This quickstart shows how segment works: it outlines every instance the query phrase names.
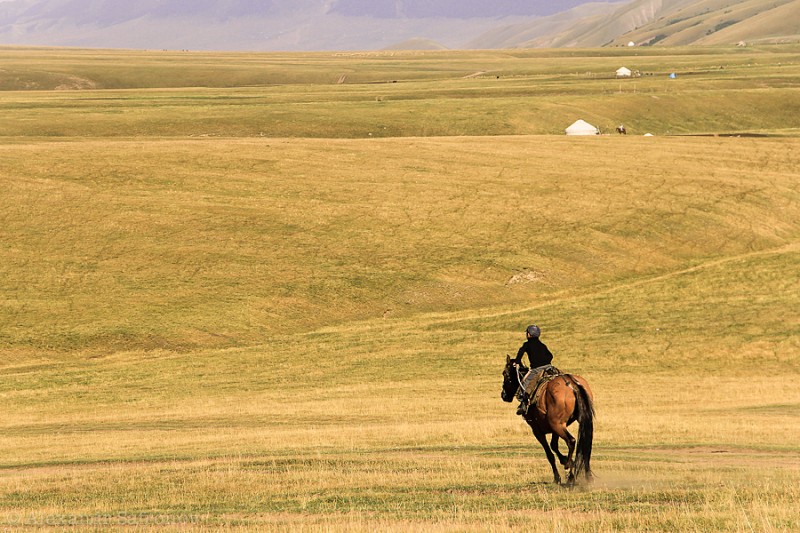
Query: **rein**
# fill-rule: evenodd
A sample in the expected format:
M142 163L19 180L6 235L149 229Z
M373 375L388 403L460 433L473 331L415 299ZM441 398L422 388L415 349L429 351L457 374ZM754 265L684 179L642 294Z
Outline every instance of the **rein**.
M520 376L520 365L514 365L518 383L519 386L517 392L516 396L521 399L524 391L524 387L522 382L524 376Z

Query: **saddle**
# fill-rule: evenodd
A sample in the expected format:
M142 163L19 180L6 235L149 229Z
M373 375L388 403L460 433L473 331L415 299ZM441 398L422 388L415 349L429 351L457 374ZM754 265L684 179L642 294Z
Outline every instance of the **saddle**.
M527 406L536 405L542 393L545 389L545 385L555 378L564 374L557 368L553 366L549 366L537 374L536 378L531 380L525 392L529 400Z

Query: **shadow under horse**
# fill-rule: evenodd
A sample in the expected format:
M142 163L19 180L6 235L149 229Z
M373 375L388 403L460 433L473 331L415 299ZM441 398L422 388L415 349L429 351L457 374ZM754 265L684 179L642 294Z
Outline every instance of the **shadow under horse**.
M543 447L553 470L555 484L561 484L561 478L553 451L558 457L560 462L565 468L568 484L573 484L577 476L584 475L588 482L592 479L590 461L592 449L594 410L592 393L585 379L577 375L560 374L541 385L544 389L535 395L536 402L530 405L524 418L532 430L535 437ZM502 401L511 402L521 394L521 382L528 369L507 356L506 366L503 372L504 380L501 395ZM566 428L575 421L579 424L578 439L574 438ZM569 451L565 457L559 450L558 445L559 438L565 441ZM548 448L547 434L553 434Z

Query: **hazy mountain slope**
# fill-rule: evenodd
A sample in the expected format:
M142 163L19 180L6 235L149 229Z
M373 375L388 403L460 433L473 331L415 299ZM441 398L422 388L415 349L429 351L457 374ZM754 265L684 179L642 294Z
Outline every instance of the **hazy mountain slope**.
M559 46L553 43L553 38L563 32L574 29L578 25L585 27L589 27L594 23L617 9L618 4L606 3L588 3L563 12L545 17L541 17L521 23L496 27L489 31L466 43L464 47L473 49L490 48L538 47Z
M355 17L367 17L392 19L405 18L438 18L453 19L545 16L583 4L587 0L529 0L522 2L518 0L376 0L145 0L126 2L118 0L18 0L2 4L2 11L26 16L57 19L62 18L103 23L124 21L144 16L160 17L193 16L225 18L273 15L290 13L312 15L324 13Z
M458 19L475 18L491 18L517 16L545 16L569 9L587 2L583 0L560 0L556 2L549 0L432 0L339 0L331 2L331 12L348 16L369 16L377 18L454 18Z
M401 50L405 51L414 50L444 50L448 48L435 41L429 39L417 38L412 38L393 45L386 47L385 50Z
M726 44L747 41L800 40L800 0L637 0L614 2L527 0L371 0L138 0L132 3L121 0L18 0L0 3L0 44L24 44L91 47L245 50L339 50L401 48L405 46L435 48L592 47L633 43L644 45Z
M370 50L386 48L411 39L429 39L449 48L458 48L470 35L478 35L497 25L498 21L494 19L443 20L435 19L378 21L368 17L347 17L340 15L321 15L310 17L289 14L278 17L230 18L210 21L206 18L185 16L170 18L146 16L111 25L79 24L69 20L34 22L29 24L0 27L0 44L20 44L113 48L221 50L279 50L296 51L319 50Z
M594 10L580 17L564 20L563 16L580 11L574 10L544 20L533 20L508 29L504 45L511 47L589 47L600 46L627 32L651 22L659 16L666 0L635 0L625 4L607 4L603 6L596 5ZM485 42L491 33L475 40L475 42ZM694 0L676 0L671 4L682 3L689 3ZM590 10L590 5L584 5L581 9Z
M119 0L18 0L1 6L0 13L22 20L68 20L79 23L109 24L122 22L141 17L148 16L155 18L188 16L223 19L231 17L277 15L284 13L302 10L308 12L325 11L325 3L318 0L297 0L293 2L285 0L139 0L133 2L126 2Z
M0 44L29 44L104 47L284 50L377 49L414 39L427 39L454 48L500 24L513 23L576 6L587 0L568 0L555 3L545 0L521 2L514 0L443 0L433 3L426 0L141 0L132 3L121 0L19 0L0 4Z
M743 39L758 40L775 36L800 36L800 19L796 15L800 0L696 0L692 2L663 0L663 4L646 24L639 24L634 28L618 36L609 44L620 45L632 41L638 44L680 45L703 44L721 44L734 43Z
M635 0L602 13L595 13L573 21L565 27L557 24L542 29L539 21L518 25L513 34L507 34L504 42L507 46L526 47L592 47L608 45L624 45L631 41L637 44L684 45L699 44L724 44L747 40L799 39L800 33L800 0Z
M744 23L733 24L699 41L703 44L714 44L744 41L780 41L784 39L796 40L800 34L800 1L794 1L754 15Z

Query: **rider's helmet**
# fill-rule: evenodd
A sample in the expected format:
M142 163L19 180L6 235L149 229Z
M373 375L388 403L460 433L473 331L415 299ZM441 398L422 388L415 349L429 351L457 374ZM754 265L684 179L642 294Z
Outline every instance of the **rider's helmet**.
M527 327L526 332L530 337L537 338L540 336L541 331L538 325L531 325Z

